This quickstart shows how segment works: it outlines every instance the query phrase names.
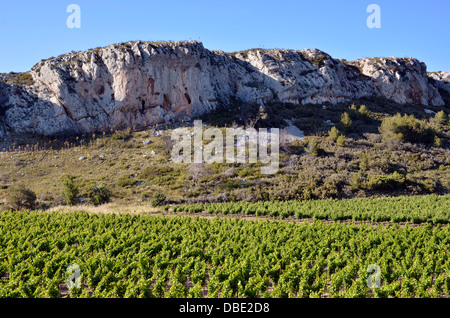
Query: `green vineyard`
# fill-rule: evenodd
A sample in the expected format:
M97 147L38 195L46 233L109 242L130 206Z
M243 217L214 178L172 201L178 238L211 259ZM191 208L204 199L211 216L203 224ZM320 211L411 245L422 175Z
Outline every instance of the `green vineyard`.
M257 220L249 221L236 218L212 218L115 214L62 213L50 212L7 211L0 214L0 297L227 297L445 297L450 295L450 227L430 224L418 225L381 224L377 225L315 221L311 223L292 223L281 220ZM79 267L79 285L67 283L74 274L66 269L73 264ZM448 198L427 197L416 200L428 200L441 207L448 203ZM369 287L368 281L373 282L373 272L367 270L374 265L378 268L379 285ZM367 207L373 201L367 200ZM323 209L329 206L325 201Z
M435 195L427 195L423 196L349 199L341 200L335 199L299 201L285 201L231 202L207 204L195 204L181 205L172 209L176 212L184 212L193 213L206 212L210 214L239 214L287 218L292 217L299 219L306 218L340 220L347 220L381 222L381 221L400 222L444 224L450 223L450 195L439 196Z

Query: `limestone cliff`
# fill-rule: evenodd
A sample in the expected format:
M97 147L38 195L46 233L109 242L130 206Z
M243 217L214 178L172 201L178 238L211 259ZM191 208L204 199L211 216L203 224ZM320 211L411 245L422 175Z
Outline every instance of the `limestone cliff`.
M307 49L299 51L276 49L255 49L233 53L206 50L200 42L193 41L171 42L148 42L136 41L117 44L81 52L74 52L38 62L30 71L14 80L0 74L0 139L10 132L38 134L45 135L101 131L111 126L122 127L132 126L137 127L158 123L172 122L184 117L191 117L209 112L220 104L227 105L232 98L251 103L283 102L303 105L328 103L334 104L360 98L383 97L398 103L407 103L427 105L443 105L444 101L439 92L439 87L446 87L441 77L429 78L425 64L413 58L369 58L349 62L337 60L317 49Z

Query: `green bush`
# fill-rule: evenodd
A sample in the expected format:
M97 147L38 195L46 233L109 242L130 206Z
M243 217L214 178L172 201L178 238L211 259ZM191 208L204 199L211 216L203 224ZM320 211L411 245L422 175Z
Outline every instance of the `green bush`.
M333 126L328 133L328 139L334 142L336 142L340 134L339 130L334 126Z
M30 85L34 84L34 81L32 75L29 73L25 73L21 75L19 79L21 84Z
M341 116L341 123L345 131L350 131L352 126L352 121L350 116L348 112L344 112Z
M128 188L133 186L136 182L130 175L123 175L118 178L116 183L118 187Z
M406 115L402 116L398 113L394 116L386 118L382 122L379 130L383 140L394 140L403 142L420 143L430 144L434 143L436 133L434 129L428 125L416 119L414 115Z
M114 132L111 136L112 139L117 140L127 140L131 138L132 137L131 130L130 128L127 128L127 130L118 130Z
M36 200L37 198L35 193L31 190L21 185L10 188L6 197L6 201L8 206L15 210L30 209L34 209L36 206Z
M146 167L141 170L139 174L139 178L143 180L149 180L172 173L175 170L171 167L166 165L157 165L153 164L151 165Z
M366 183L366 187L371 190L392 190L402 188L406 185L406 177L402 174L401 174L396 171L389 175L376 175L370 176L368 182Z
M166 196L160 191L157 191L154 195L151 202L152 206L156 207L164 204L166 200Z
M70 175L65 175L62 185L63 185L63 195L65 204L70 205L75 205L78 201L78 195L79 191L77 186L75 183L75 177Z
M442 110L438 112L435 115L434 119L438 125L446 125L448 121L448 117L444 111Z
M369 111L365 105L361 105L358 111L360 115L364 116L368 116L370 115Z
M342 147L345 146L346 140L345 136L341 134L340 133L338 129L337 129L334 125L328 133L329 134L328 139L331 141L336 142L337 145Z
M442 145L442 140L437 136L435 136L434 139L434 146L439 147L443 146Z
M363 173L359 172L357 172L353 174L350 179L350 186L354 189L359 189L363 188L364 182L364 177Z
M346 139L344 135L341 135L337 138L336 143L337 145L341 147L344 147L346 144Z
M358 111L358 118L366 122L370 121L370 113L368 109L365 105L361 105Z
M96 206L104 204L109 202L111 197L111 193L107 188L105 185L101 184L92 188L91 187L91 192L89 193L89 197L92 203Z
M323 155L325 151L321 148L318 141L313 139L309 141L308 146L307 152L313 156L316 157Z

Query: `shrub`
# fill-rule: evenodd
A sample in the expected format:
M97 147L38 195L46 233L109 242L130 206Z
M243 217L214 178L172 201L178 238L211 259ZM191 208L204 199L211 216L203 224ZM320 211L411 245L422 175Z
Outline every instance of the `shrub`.
M21 75L19 79L22 84L26 85L30 85L34 84L34 81L32 75L29 73L25 73Z
M92 203L96 206L106 203L110 202L111 193L107 188L105 185L101 184L92 188L91 187L91 192L89 193L89 197Z
M324 55L322 53L311 58L310 59L309 61L313 64L319 67L322 67L325 63L327 61L327 57Z
M360 160L359 164L359 167L360 171L364 172L368 170L370 168L369 159L370 155L369 152L365 151L360 155L359 160Z
M75 177L70 175L65 175L62 185L63 185L63 191L64 203L68 205L75 205L78 201L78 195L79 191L77 186L75 183Z
M127 140L131 138L132 137L131 133L131 129L129 128L125 129L127 130L118 130L114 132L111 136L112 139L117 140Z
M316 157L323 155L325 151L321 148L317 140L312 139L312 140L309 141L308 146L307 152L313 156Z
M346 143L346 139L344 135L341 135L337 138L336 143L337 145L341 147L344 147Z
M442 145L442 140L437 136L434 137L434 143L433 141L434 146L439 147L443 146Z
M429 193L435 193L437 189L439 186L439 182L435 180L429 179L425 179L425 180L421 182L421 184L425 191L426 191Z
M363 187L364 179L363 174L360 172L356 172L358 173L355 173L351 176L349 184L354 189L359 189Z
M348 112L344 112L341 116L341 123L345 131L349 131L351 129L352 125L352 121Z
M175 170L171 167L166 165L155 165L153 164L142 169L139 174L139 178L145 180L151 180L160 176L166 175L173 172Z
M345 136L341 134L337 128L333 126L329 132L328 132L329 134L328 139L332 141L337 143L338 146L345 146Z
M15 210L30 209L34 209L36 205L36 200L37 198L35 193L31 190L27 188L22 185L18 185L20 186L13 187L8 191L6 199L8 206Z
M358 111L360 115L365 116L367 116L368 117L370 113L369 112L369 111L365 105L361 105Z
M298 155L304 152L305 151L303 142L299 140L295 140L290 142L286 149L286 152L291 155L296 154L294 155Z
M394 116L383 119L379 130L383 140L394 140L403 142L420 143L430 144L434 142L436 133L431 127L415 118L414 115L406 115L402 116L398 113Z
M435 122L439 125L443 125L447 124L448 120L448 115L447 117L446 113L442 110L436 113L434 118Z
M367 188L373 190L393 190L397 188L403 188L406 184L406 177L402 174L401 174L396 171L389 175L375 175L370 177L366 185Z
M160 191L157 191L154 195L151 202L152 206L156 207L164 204L166 200L166 196Z
M370 121L370 113L366 106L365 105L361 105L358 111L358 115L359 119L360 119L366 122Z
M339 130L338 130L334 125L328 133L329 134L328 139L334 142L336 142L340 134Z
M118 178L116 183L118 187L128 188L133 186L136 182L130 175L123 175Z

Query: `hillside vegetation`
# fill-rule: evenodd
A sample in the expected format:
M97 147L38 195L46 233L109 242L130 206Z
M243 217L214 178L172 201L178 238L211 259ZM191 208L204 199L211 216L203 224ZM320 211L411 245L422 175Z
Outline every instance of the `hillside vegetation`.
M261 175L261 164L174 164L171 159L172 142L170 136L171 130L164 127L150 127L146 131L111 130L91 135L32 140L27 144L5 147L0 154L0 196L3 200L3 208L13 208L17 201L8 200L12 192L20 191L21 187L32 191L36 196L35 206L26 206L46 209L61 204L102 204L106 202L127 203L140 202L157 205L177 203L284 200L299 200L450 193L450 177L449 122L445 112L441 111L431 115L422 112L422 116L410 114L398 115L377 111L376 106L352 105L351 106L302 108L303 112L293 122L305 132L306 137L295 142L281 142L280 167L277 173L272 175ZM281 122L275 113L275 108L266 107L264 116L248 117L254 127L280 127ZM219 118L225 121L221 127L242 124L223 112ZM276 110L285 117L296 110L281 106ZM72 195L67 192L67 177L71 182ZM211 125L216 125L209 116L203 120ZM328 123L324 118L331 118Z

